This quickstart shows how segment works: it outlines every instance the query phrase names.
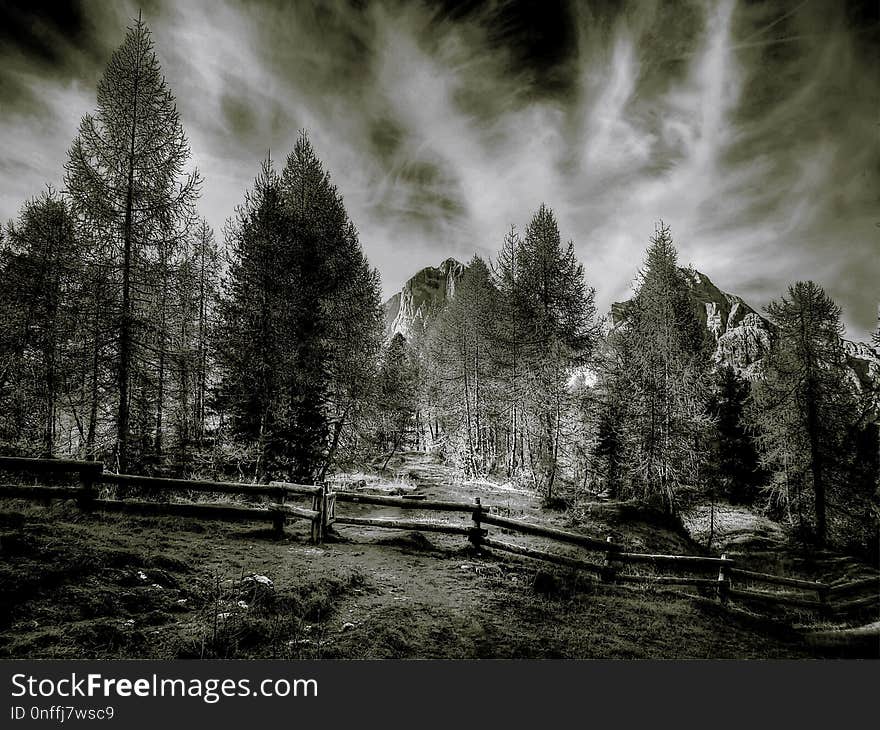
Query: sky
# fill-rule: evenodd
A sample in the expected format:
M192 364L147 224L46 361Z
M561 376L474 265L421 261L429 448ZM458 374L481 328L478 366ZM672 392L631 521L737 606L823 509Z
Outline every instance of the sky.
M81 116L94 110L96 84L131 20L141 9L191 144L192 160L204 179L199 209L220 235L268 154L281 165L304 128L340 191L370 262L379 269L387 298L418 270L450 258L493 257L512 224L522 231L542 201L555 211L563 238L573 241L602 311L628 296L656 221L669 223L683 264L692 264L721 287L761 309L795 280L814 279L841 305L848 338L866 340L877 325L880 284L880 3L827 0L752 1L522 2L234 2L227 0L91 0L75 3L0 0L0 222L15 217L23 202L49 185L63 190L63 165Z

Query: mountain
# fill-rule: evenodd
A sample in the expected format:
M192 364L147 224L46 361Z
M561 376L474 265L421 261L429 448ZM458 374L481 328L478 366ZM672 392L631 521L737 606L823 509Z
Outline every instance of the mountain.
M696 270L682 268L682 272L690 288L698 315L715 345L714 358L717 363L731 365L739 372L749 377L757 375L760 362L769 349L774 333L774 326L739 297L722 291L704 274ZM855 385L863 390L875 390L880 382L880 358L868 345L843 339L842 343L851 377ZM613 304L609 323L612 328L618 325L624 317L629 301Z
M386 341L398 333L409 339L413 333L422 330L433 316L442 309L448 299L454 295L455 287L465 269L465 265L450 257L437 267L428 267L418 272L404 284L402 290L391 297L384 305L385 327Z
M738 296L720 290L704 273L691 269L682 269L691 292L698 315L715 345L714 357L717 363L730 364L739 372L749 376L756 375L760 361L769 349L773 336L773 325ZM437 267L429 267L421 270L405 283L402 289L384 304L386 341L398 333L409 339L414 332L421 331L454 295L456 286L466 267L460 262L450 257ZM844 340L843 344L854 382L863 388L876 387L880 380L880 359L868 345ZM608 320L609 328L617 327L623 319L629 302L613 303Z
M715 346L715 362L732 365L737 371L748 373L769 349L772 337L772 325L740 297L720 290L706 275L693 269L681 268L690 289L698 315ZM612 304L609 324L612 328L618 326L625 316L629 301Z

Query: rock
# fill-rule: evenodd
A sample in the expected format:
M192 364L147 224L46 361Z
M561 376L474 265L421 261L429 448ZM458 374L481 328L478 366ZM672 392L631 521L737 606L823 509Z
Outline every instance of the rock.
M345 622L342 626L342 630L343 632L351 630L355 628L355 624L351 622Z
M438 267L428 267L420 271L405 283L401 291L394 295L384 304L385 336L388 341L397 333L408 339L414 333L423 328L442 308L445 303L454 296L456 285L465 269L465 265L450 257Z
M274 599L274 586L273 581L266 576L258 574L244 576L235 586L237 599L250 605L257 603L264 602Z

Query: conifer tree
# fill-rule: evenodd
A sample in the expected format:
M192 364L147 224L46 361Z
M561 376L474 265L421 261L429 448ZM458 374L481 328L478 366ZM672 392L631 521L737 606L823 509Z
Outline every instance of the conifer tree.
M627 466L630 492L641 499L658 499L668 512L675 512L683 490L692 490L698 487L707 456L706 438L711 419L706 409L709 396L709 361L703 333L684 276L677 266L677 255L668 226L660 223L653 234L639 278L636 295L627 306L619 336L626 342L621 367L629 382L629 400L627 432Z
M760 467L758 450L753 436L749 433L745 419L745 409L750 390L749 382L739 376L731 365L721 365L716 373L714 391L708 408L715 421L712 443L712 462L713 479L721 493L735 503L752 503L758 495L758 491L767 476Z
M828 507L832 493L838 489L851 457L851 440L847 438L848 431L858 419L853 382L846 375L840 309L816 282L808 281L791 284L786 295L768 305L767 313L777 332L770 351L763 361L762 376L754 383L749 408L750 420L758 434L764 464L774 472L773 495L804 534L822 544L827 540L829 527Z
M306 470L323 480L336 457L346 428L353 433L353 420L359 415L371 392L379 353L382 324L378 273L369 266L359 242L357 230L348 217L341 196L317 156L307 136L302 133L288 158L281 180L286 213L289 217L293 240L291 270L296 278L288 310L297 339L296 360L290 397L297 410L297 448L301 448L303 463L312 462Z
M2 358L2 378L0 382L0 397L5 402L4 411L14 416L14 427L7 434L27 449L39 443L39 452L50 457L55 453L62 410L60 406L62 395L69 392L75 375L73 368L78 308L75 296L80 278L81 258L73 218L65 201L51 189L24 205L17 222L10 223L0 261L0 299L5 320L0 339Z
M285 452L284 431L290 417L282 396L280 381L289 370L294 344L284 326L284 302L291 289L286 262L288 243L288 221L285 216L279 178L267 160L263 164L252 189L227 225L225 235L230 259L228 271L223 283L216 328L213 333L213 347L220 371L216 407L222 414L232 435L255 447L256 454L252 460L255 476L259 479L283 467Z
M401 334L397 332L388 344L383 357L379 372L379 392L378 396L379 418L379 433L382 449L387 453L383 469L394 454L406 441L408 433L413 426L417 407L417 374L413 361L413 356L405 339Z
M67 161L66 186L75 210L90 231L104 239L104 248L113 271L117 349L114 355L117 375L116 455L121 471L128 466L133 381L144 382L145 373L132 374L143 339L144 314L141 310L150 259L156 261L156 241L189 224L199 184L198 174L185 172L190 152L174 99L162 74L149 31L139 17L128 30L124 42L113 54L97 89L97 111L83 117Z
M494 431L488 415L493 397L490 372L491 365L492 327L494 322L495 292L488 267L483 260L475 256L469 263L456 286L455 295L438 318L431 341L430 352L433 384L439 400L447 435L453 439L453 455L468 475L485 474L494 455Z
M368 265L340 197L305 135L301 135L280 177L266 161L252 191L226 231L231 260L220 309L216 345L222 373L218 404L228 414L233 434L258 444L255 472L259 477L282 475L298 481L324 479L336 456L344 434L370 394L374 379L381 329L378 275Z
M583 267L577 260L572 243L562 244L555 216L547 206L541 205L526 229L517 258L518 279L517 318L520 326L521 362L525 370L528 396L525 412L529 464L534 486L552 500L558 468L563 431L563 415L568 407L568 382L572 369L588 362L598 335L595 319L594 291L586 284Z

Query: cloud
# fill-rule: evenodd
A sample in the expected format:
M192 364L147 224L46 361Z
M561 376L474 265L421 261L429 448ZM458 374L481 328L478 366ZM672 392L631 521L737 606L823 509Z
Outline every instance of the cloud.
M346 201L368 256L381 272L388 295L419 268L451 257L492 256L512 222L522 230L541 201L554 208L564 237L573 239L603 308L626 296L657 218L670 223L684 262L691 262L723 288L762 306L796 279L817 279L842 306L851 337L865 338L874 325L878 296L878 201L880 194L878 23L867 4L694 2L635 3L619 11L603 3L547 3L539 14L508 1L451 7L405 3L245 3L195 1L148 4L143 10L205 181L200 208L217 230L243 197L267 152L280 164L304 127ZM60 183L64 156L80 116L94 106L94 82L137 7L132 3L84 3L72 36L57 32L45 18L36 42L22 45L0 36L0 132L7 143L0 159L0 216L7 218L46 182Z

